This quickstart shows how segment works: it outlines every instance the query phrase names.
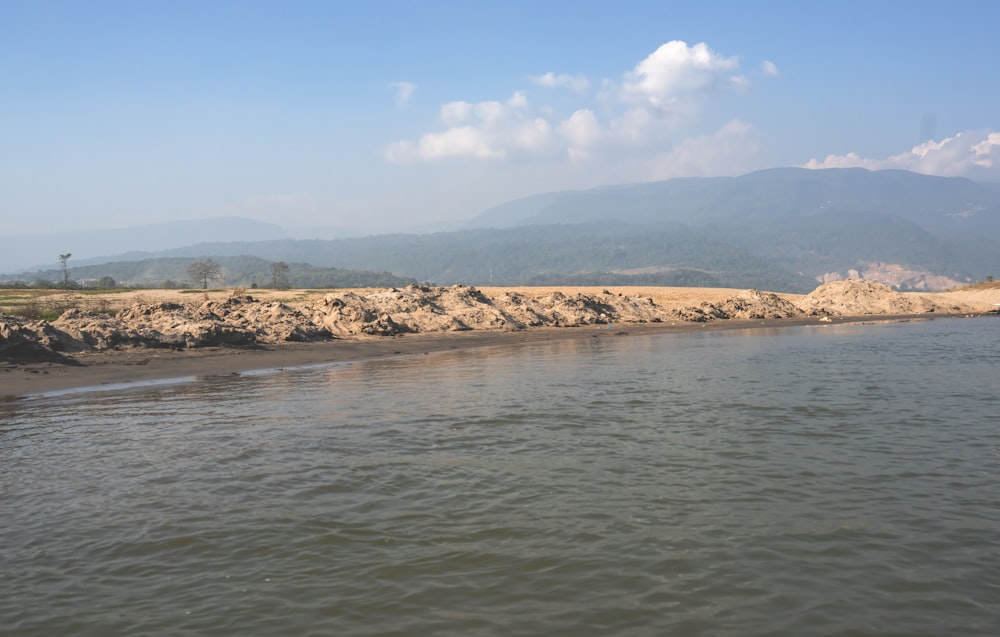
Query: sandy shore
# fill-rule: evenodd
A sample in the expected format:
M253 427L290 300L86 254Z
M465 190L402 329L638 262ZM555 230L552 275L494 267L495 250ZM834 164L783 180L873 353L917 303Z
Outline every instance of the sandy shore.
M555 328L542 327L518 331L475 331L337 340L332 342L294 343L251 348L210 348L180 351L139 350L119 352L95 352L76 355L69 364L47 362L26 364L0 363L0 400L74 389L116 389L173 379L182 382L208 376L233 375L251 371L284 369L312 365L376 359L397 356L421 355L458 349L506 347L541 341L587 338L620 338L637 335L744 330L778 329L796 326L814 326L818 329L851 323L922 320L945 317L931 315L839 317L824 323L815 317L785 319L720 321L711 323L637 324L612 327L594 326Z
M414 333L369 336L356 329L371 323L360 323L334 337L297 342L257 339L257 345L244 347L136 347L92 348L46 358L0 359L0 400L78 388L112 388L168 379L185 379L242 372L430 353L458 349L511 346L537 341L578 338L617 338L640 334L696 332L812 325L822 327L846 323L915 320L996 312L1000 305L1000 284L987 284L941 293L895 293L886 288L870 289L860 282L847 285L830 284L832 296L777 295L747 296L741 290L705 288L616 287L611 289L559 287L502 288L415 290L410 295L433 294L436 304L417 311L405 305L410 297L397 291L353 290L349 292L384 303L372 315L387 311L418 326ZM498 306L484 304L480 292L494 299L508 299L508 307L522 307L526 299L570 298L559 310L567 314L594 302L613 303L625 298L612 325L591 316L567 320L568 327L540 326L515 329L491 321L489 313L469 314L469 306L493 310ZM255 291L255 308L276 306L296 308L325 307L328 291L302 290L272 291ZM770 313L716 320L706 316L671 315L672 310L714 303L730 303L735 298L739 307L756 304ZM192 303L191 292L145 290L109 295L104 301L118 308L139 302ZM231 290L193 294L195 301L208 305L231 295ZM825 315L793 308L793 313L782 313L781 303L797 304L807 309L823 308ZM463 318L464 330L439 320L448 312ZM281 319L281 312L262 314L265 327ZM641 314L653 306L658 314ZM246 306L228 310L239 314Z

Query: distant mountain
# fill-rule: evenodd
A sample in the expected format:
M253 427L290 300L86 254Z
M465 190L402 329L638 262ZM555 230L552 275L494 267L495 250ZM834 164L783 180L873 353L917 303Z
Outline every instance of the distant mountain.
M698 226L710 224L736 224L741 226L782 223L792 219L853 213L872 213L897 216L931 230L978 236L1000 242L1000 184L975 182L959 177L935 177L897 170L871 171L859 168L816 170L793 168L777 168L730 178L692 178L535 195L508 202L485 211L466 226L470 228L505 228L519 226L615 221L636 224L675 222Z
M58 264L58 254L72 253L71 263L75 266L85 265L93 259L115 255L120 259L128 256L186 246L200 242L235 241L260 241L286 238L288 234L278 225L238 217L221 217L201 220L186 220L142 225L116 229L100 229L3 237L4 248L0 253L0 272L12 273L33 268L51 267Z
M979 183L959 178L940 178L899 171L773 169L733 178L690 179L544 194L516 200L481 213L465 230L427 234L397 234L330 240L204 241L195 245L128 257L132 260L167 257L255 257L269 261L309 264L314 267L380 272L437 284L508 285L687 285L761 288L775 291L808 292L824 281L851 276L883 282L902 289L940 289L1000 275L1000 184Z

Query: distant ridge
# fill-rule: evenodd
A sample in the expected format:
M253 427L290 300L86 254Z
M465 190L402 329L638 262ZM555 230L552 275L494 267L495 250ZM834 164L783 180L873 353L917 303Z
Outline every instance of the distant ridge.
M288 233L278 225L240 217L229 216L204 219L193 219L140 225L123 228L22 235L3 238L4 250L0 251L0 272L10 273L31 268L50 267L58 263L58 254L70 252L72 256L71 265L85 265L92 259L114 255L120 258L132 254L156 252L203 242L226 241L260 241L288 238Z
M507 228L515 226L614 221L637 224L676 222L692 225L773 223L791 217L846 213L876 213L894 215L928 228L986 237L1000 242L1000 184L975 182L959 177L938 177L897 170L871 171L860 168L814 170L799 168L774 168L736 177L706 178L686 178L535 195L514 200L486 210L467 224L468 228Z
M100 262L181 257L248 257L328 268L384 273L434 284L507 285L634 285L734 287L808 293L820 283L851 277L875 281L901 289L940 290L1000 275L1000 184L975 182L961 178L931 177L903 171L869 171L862 169L810 170L783 167L730 178L694 178L541 194L512 201L483 212L463 230L425 234L393 234L329 240L268 239L235 241L233 236L163 250L106 257ZM70 247L46 247L54 255Z

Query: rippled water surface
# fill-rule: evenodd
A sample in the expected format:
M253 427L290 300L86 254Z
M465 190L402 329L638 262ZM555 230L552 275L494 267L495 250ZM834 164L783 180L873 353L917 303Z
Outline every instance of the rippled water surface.
M951 319L916 323L595 338L427 355L122 391L38 397L0 406L0 635L998 635L1000 627L1000 321Z

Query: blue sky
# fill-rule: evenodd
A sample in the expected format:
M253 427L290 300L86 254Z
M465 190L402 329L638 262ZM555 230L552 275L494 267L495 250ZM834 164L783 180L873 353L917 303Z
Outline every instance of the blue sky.
M735 175L776 166L897 168L1000 182L1000 38L997 33L1000 4L988 1L918 2L493 2L60 2L0 0L0 236L90 227L120 227L158 221L236 215L274 222L306 237L315 226L390 232L471 218L487 207L532 193L688 176Z

